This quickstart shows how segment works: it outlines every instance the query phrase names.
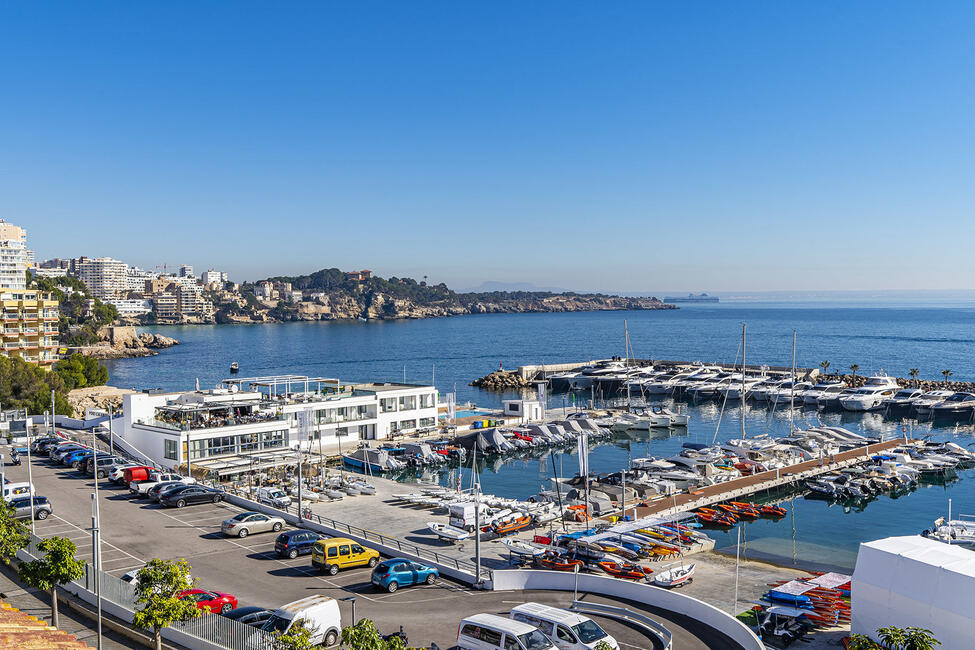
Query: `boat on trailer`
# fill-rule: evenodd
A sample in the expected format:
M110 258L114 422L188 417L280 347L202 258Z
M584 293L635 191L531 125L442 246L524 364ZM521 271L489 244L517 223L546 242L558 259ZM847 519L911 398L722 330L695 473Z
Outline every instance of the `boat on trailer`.
M653 576L653 583L657 586L668 588L679 587L692 581L696 565L692 563L687 565L674 566Z
M440 538L453 542L463 541L469 538L470 534L468 531L438 522L428 522L426 526Z

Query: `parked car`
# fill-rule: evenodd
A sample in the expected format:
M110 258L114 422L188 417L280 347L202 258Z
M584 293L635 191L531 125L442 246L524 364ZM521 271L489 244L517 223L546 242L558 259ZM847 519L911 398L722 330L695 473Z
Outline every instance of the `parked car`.
M285 508L291 504L292 500L281 488L273 487L263 487L258 489L257 494L257 498L258 502L273 506L279 508Z
M108 477L110 481L116 484L121 484L124 480L124 473L126 469L137 467L141 466L135 463L122 462L114 464L110 467Z
M45 437L37 438L33 440L30 446L30 450L32 454L45 454L49 448L65 441L62 438L50 436Z
M379 563L372 572L371 582L374 586L392 593L399 588L424 583L430 585L434 584L439 577L439 571L434 567L428 566L401 558L394 558Z
M88 457L94 454L94 451L86 448L83 448L61 455L60 460L61 464L68 467L78 468L80 463Z
M618 650L619 646L616 640L605 632L597 623L584 615L551 606L533 602L527 602L512 608L509 617L514 620L532 625L548 637L561 650L594 650L598 644L604 643L614 650Z
M44 520L54 512L53 505L47 497L38 495L33 497L33 507L34 517L39 520ZM31 516L31 498L29 495L17 497L11 500L10 504L14 509L14 517L17 519L29 519Z
M8 482L2 485L2 499L9 501L17 497L28 496L32 493L36 495L36 487L32 483L24 482Z
M532 625L492 614L482 613L467 617L462 620L458 629L457 647L466 650L557 650L550 639Z
M315 542L324 538L320 534L307 530L299 529L282 532L275 540L275 550L279 556L293 559L299 556L312 553Z
M60 464L63 456L78 450L87 449L86 447L77 443L68 442L51 447L48 452L49 453L49 457L52 462Z
M224 616L250 626L259 628L263 626L273 613L272 611L259 607L251 606L245 607L238 607L222 614Z
M161 482L157 483L147 490L146 497L152 501L158 502L162 494L172 489L184 486L188 484L178 481L170 481L166 482Z
M224 534L230 536L246 537L250 534L272 531L278 533L285 525L283 518L270 516L259 512L248 511L240 513L234 517L222 522L221 529Z
M339 569L367 565L371 568L376 566L379 561L379 552L362 546L350 539L338 537L315 542L312 553L312 565L332 575L336 575Z
M236 608L238 603L236 597L229 593L210 591L199 589L192 589L181 592L178 598L182 600L189 600L195 602L199 609L213 613L226 613Z
M216 490L197 485L187 485L169 491L162 495L160 502L163 506L181 508L188 505L211 502L212 503L218 503L222 498L222 493Z
M135 569L124 574L120 579L125 582L129 583L135 587L139 582L137 578L138 573L142 568L138 569ZM193 581L191 574L187 573L187 579L191 585Z
M187 484L191 484L197 482L191 477L184 477L178 474L157 472L154 471L149 473L145 480L134 480L128 484L130 493L137 498L144 496L149 489L158 483L165 482L178 481Z
M320 594L306 597L285 605L274 612L261 629L269 634L284 634L288 632L296 621L302 621L311 632L309 640L312 645L333 646L337 641L342 630L341 617L338 602L334 598Z
M108 474L108 469L121 461L118 457L113 456L103 453L99 453L88 458L84 465L84 472L88 475L96 475L96 465L97 467L97 478L106 478Z
M123 470L123 475L122 482L124 482L127 488L133 481L143 481L148 480L150 473L156 471L153 467L142 465L134 465Z

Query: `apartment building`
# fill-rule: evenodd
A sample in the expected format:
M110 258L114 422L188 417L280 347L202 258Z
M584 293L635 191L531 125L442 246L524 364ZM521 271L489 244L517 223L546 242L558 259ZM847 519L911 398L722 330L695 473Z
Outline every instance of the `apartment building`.
M103 301L126 298L129 290L128 267L124 262L109 257L91 258L80 257L76 266L78 278L86 285L93 296Z
M178 299L175 293L167 291L160 291L152 294L151 302L159 321L174 322L179 319Z
M227 273L213 270L214 269L209 269L201 274L201 283L204 285L217 284L222 285L230 280Z
M2 352L4 356L20 358L28 362L44 366L52 364L58 360L58 333L59 305L52 295L34 290L2 289L0 293L0 313L2 313Z
M27 288L26 275L30 260L26 243L27 239L26 231L22 228L0 219L0 288L21 291Z
M164 467L174 467L190 461L194 467L207 469L224 476L239 472L244 468L259 468L294 462L295 450L299 448L312 453L333 453L339 446L350 451L364 440L382 440L396 433L436 426L437 410L436 388L432 386L387 383L343 384L337 379L287 375L223 381L227 388L164 394L139 393L125 396L123 406L124 417L120 437Z

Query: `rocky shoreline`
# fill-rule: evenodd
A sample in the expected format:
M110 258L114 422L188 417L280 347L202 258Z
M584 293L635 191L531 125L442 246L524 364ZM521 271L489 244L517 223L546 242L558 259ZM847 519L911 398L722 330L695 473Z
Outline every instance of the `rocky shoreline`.
M122 326L100 328L98 332L100 341L93 345L70 347L66 348L68 355L79 353L99 359L112 359L145 357L157 355L160 350L179 344L178 340L158 334L146 332L138 334L134 327Z

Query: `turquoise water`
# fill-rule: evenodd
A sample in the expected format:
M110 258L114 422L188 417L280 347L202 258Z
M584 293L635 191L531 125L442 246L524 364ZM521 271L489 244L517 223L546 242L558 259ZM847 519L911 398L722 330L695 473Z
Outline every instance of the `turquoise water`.
M732 361L737 352L742 321L748 323L748 362L784 366L790 364L792 329L798 330L797 364L813 367L828 359L833 370L858 363L861 374L883 370L904 377L910 368L919 367L922 378L940 378L940 370L951 369L955 380L975 380L972 357L975 341L975 306L970 303L940 304L732 303L690 306L677 311L483 315L401 322L291 323L244 326L157 327L155 331L180 339L183 343L154 357L107 362L115 386L140 388L188 389L198 377L203 387L227 377L230 361L240 362L240 377L293 373L356 380L434 382L442 392L457 389L458 399L489 408L499 406L503 395L469 387L468 382L503 365L508 369L527 363L575 361L623 354L624 318L636 356L680 360ZM780 521L761 521L744 526L745 555L788 563L852 567L858 543L888 535L917 533L947 511L947 498L954 498L954 512L975 513L975 474L968 469L950 484L925 486L899 498L880 497L859 511L801 498L795 500L794 513ZM716 404L690 405L691 424L682 436L626 436L595 446L590 461L593 471L618 471L630 458L675 453L684 441L711 442L741 435L741 410L735 405L720 417ZM972 425L943 427L887 420L878 414L795 412L796 425L835 424L863 433L894 435L909 427L915 435L947 436L963 445L975 443ZM525 497L545 488L553 471L551 455L492 460L480 470L485 490L505 496ZM759 407L745 407L747 434L789 432L789 415ZM433 477L447 485L469 482L469 469L452 469ZM557 453L554 460L560 474L574 474L579 464L572 453ZM713 533L722 549L734 544L733 533ZM551 396L550 406L571 405L571 397Z
M489 416L493 414L489 411L475 410L459 410L455 412L455 417L459 418L481 416Z

